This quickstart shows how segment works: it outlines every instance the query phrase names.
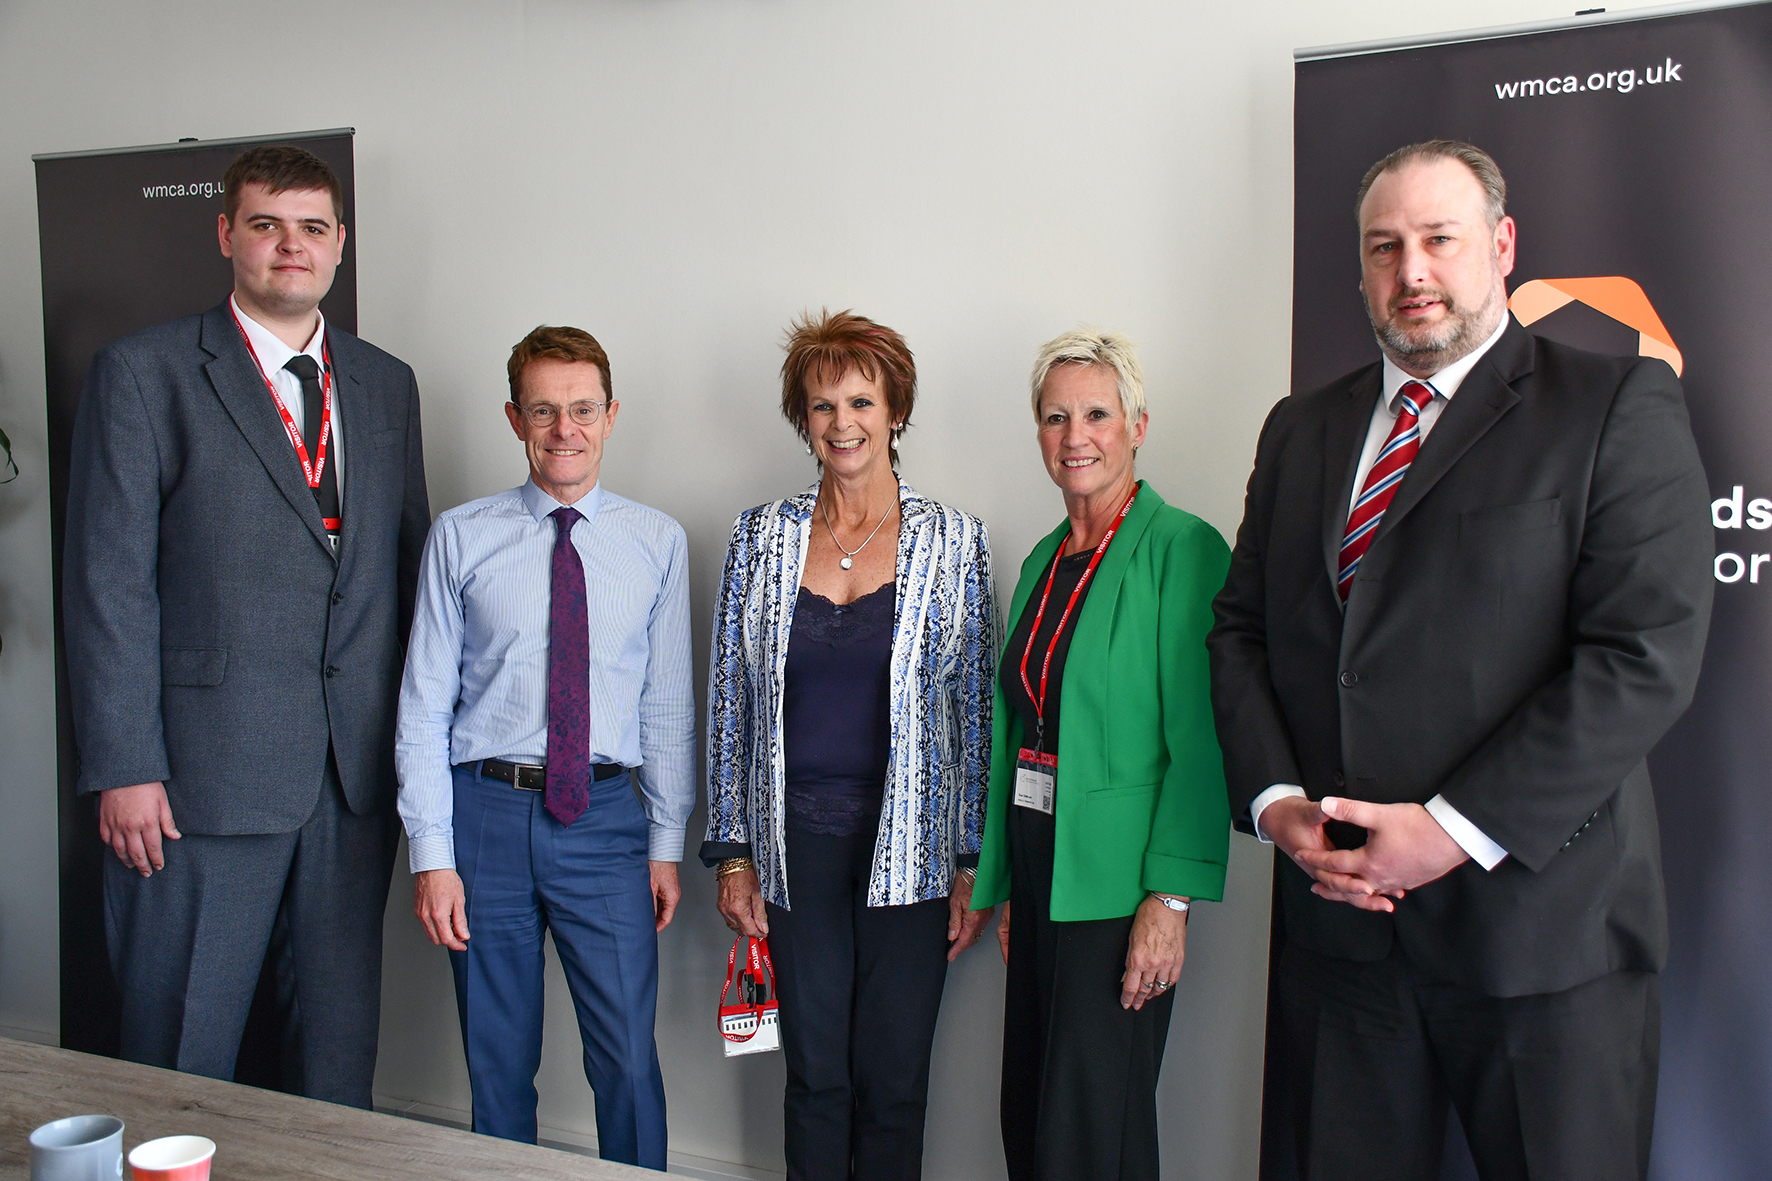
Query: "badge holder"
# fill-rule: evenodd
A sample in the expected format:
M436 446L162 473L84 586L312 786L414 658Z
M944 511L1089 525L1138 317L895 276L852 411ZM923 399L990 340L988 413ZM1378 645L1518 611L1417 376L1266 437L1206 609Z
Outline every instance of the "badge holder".
M1057 756L1037 750L1038 742L1035 749L1020 748L1017 761L1013 804L1036 810L1047 815L1053 815L1054 809Z
M727 1057L772 1051L780 1049L779 1014L773 969L765 939L750 940L744 963L740 965L739 948L748 941L742 933L735 940L728 958L728 966L718 1013L724 1052Z

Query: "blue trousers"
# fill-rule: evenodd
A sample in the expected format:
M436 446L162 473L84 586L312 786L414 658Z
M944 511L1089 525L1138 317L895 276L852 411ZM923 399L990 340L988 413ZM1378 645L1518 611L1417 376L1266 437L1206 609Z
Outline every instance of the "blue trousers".
M454 827L457 867L465 888L470 936L467 951L450 953L473 1101L473 1129L480 1133L532 1143L537 1139L537 1093L533 1082L540 1066L544 1014L543 933L551 931L567 980L580 1028L586 1077L595 1094L600 1157L663 1171L667 1163L665 1098L654 1038L658 970L654 912L648 865L648 826L626 774L590 783L589 808L568 828L545 811L542 795L480 776L474 763L454 770Z

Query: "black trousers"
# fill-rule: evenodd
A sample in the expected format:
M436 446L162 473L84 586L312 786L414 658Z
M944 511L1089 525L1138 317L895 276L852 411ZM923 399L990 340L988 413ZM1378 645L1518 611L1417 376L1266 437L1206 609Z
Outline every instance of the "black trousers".
M1621 1181L1647 1174L1659 1059L1660 991L1657 974L1618 972L1562 992L1498 999L1425 978L1396 949L1384 962L1360 963L1321 956L1289 943L1280 955L1280 1001L1299 1158L1306 1181L1438 1181L1449 1104L1457 1109L1482 1181Z
M1156 1088L1173 1008L1173 991L1146 1002L1139 1011L1121 1008L1121 985L1133 916L1086 922L1051 921L1054 818L1026 807L1010 808L1009 833L1012 864L1011 935L1007 973L1000 1123L1010 1181L1156 1181L1159 1172Z
M921 1174L930 1055L946 972L948 904L945 898L904 906L868 907L866 896L875 843L874 832L841 838L788 830L786 864L791 910L768 905L769 942L779 990L781 1032L787 1077L784 1111L785 1154L789 1181L915 1181Z
M145 879L106 852L104 876L107 940L122 1001L121 1056L129 1060L222 1079L233 1079L242 1037L262 974L275 982L284 1089L313 1098L369 1109L377 1050L381 999L382 931L399 821L392 808L364 816L350 812L330 758L315 810L301 828L289 833L220 836L191 833L163 842L165 868Z

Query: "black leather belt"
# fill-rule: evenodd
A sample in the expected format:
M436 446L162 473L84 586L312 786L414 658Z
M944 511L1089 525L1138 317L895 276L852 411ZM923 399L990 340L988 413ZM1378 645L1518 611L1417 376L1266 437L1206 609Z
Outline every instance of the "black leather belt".
M546 766L513 763L498 759L484 759L479 764L480 775L505 782L520 790L541 792L545 789L546 775ZM628 769L619 763L598 763L590 765L593 780L604 780L622 773Z

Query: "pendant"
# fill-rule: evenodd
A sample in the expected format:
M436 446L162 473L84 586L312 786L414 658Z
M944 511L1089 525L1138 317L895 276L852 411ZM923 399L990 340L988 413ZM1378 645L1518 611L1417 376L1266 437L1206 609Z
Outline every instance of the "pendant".
M847 570L851 569L853 564L852 559L846 556L840 560L840 565L842 569Z

